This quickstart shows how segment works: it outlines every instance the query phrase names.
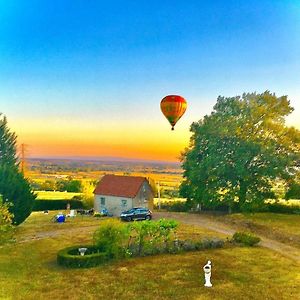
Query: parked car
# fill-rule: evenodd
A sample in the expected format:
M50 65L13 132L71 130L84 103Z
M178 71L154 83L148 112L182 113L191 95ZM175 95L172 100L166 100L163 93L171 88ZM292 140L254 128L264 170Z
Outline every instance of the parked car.
M120 216L121 220L129 221L138 220L151 220L152 218L152 213L149 209L141 207L136 207L129 210L122 212Z

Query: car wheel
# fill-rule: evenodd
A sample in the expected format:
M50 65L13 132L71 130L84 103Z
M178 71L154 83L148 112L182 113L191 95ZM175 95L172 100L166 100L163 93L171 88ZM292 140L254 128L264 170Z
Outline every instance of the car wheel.
M132 217L128 217L127 220L129 221L133 221L133 218Z
M151 220L151 216L147 215L145 219L147 220Z

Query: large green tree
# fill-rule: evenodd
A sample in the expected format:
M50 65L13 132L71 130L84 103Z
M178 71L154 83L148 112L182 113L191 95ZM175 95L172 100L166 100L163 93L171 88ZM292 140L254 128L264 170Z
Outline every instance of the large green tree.
M6 117L0 114L0 193L2 196L4 203L9 202L13 204L9 208L13 216L13 224L20 224L30 215L35 197L28 182L19 170L19 166L17 154L16 140L17 138L15 134L8 128Z
M224 204L230 208L237 204L242 208L253 207L262 205L265 199L274 196L272 192L272 182L277 179L288 181L294 177L300 165L299 154L300 133L296 128L285 126L285 117L290 114L293 110L286 96L278 97L267 91L261 94L251 93L229 98L219 97L212 113L201 120L192 124L191 129L192 134L189 146L182 155L184 174L184 180L180 189L181 194L192 202L201 204L207 207L213 207Z

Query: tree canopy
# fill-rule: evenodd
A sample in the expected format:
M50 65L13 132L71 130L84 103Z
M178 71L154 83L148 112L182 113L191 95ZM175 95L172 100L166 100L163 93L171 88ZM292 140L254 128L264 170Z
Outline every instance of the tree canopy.
M236 204L241 208L253 207L262 205L265 199L274 197L272 190L272 182L278 178L288 182L296 175L300 166L300 132L296 128L285 126L285 119L293 110L286 96L276 97L276 95L267 91L261 94L249 93L234 97L219 97L212 113L201 120L192 124L190 129L192 134L189 146L182 155L182 164L184 171L184 180L180 188L181 194L189 200L209 207L213 207L224 204L230 208Z
M30 215L35 197L31 190L28 182L19 170L19 166L17 154L16 137L15 133L11 132L7 124L7 119L0 114L0 194L2 196L4 203L10 202L12 205L8 207L13 216L13 224L20 224Z

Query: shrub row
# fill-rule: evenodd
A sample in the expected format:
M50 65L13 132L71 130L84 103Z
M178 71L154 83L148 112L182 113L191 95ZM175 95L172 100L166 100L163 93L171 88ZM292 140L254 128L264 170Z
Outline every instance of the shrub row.
M72 210L73 209L81 209L83 208L83 204L82 201L76 200L46 200L42 199L44 200L35 200L34 202L33 211L55 210L62 210L66 209L67 205L70 204Z
M185 212L189 210L189 208L186 204L185 202L181 201L175 201L169 200L171 201L165 201L161 203L160 207L161 209L176 212ZM159 205L157 204L155 204L154 207L154 209L159 209Z
M108 260L108 256L105 252L101 252L98 248L92 245L80 245L78 246L74 246L63 249L58 252L57 257L57 261L59 265L64 266L70 268L85 268L94 267L104 263ZM88 248L84 256L79 255L78 248Z
M239 207L239 203L235 203L231 208L232 213L245 212L270 212L274 213L295 214L300 214L300 206L294 205L287 205L279 203L270 203L260 206L256 207L250 206ZM189 204L185 202L175 201L169 201L161 204L161 209L169 211L183 212L192 210ZM222 212L227 213L229 209L226 204L218 204L214 207L206 207L202 205L201 211L211 211ZM155 205L155 209L158 209L158 205ZM300 199L299 202L300 204Z
M248 232L235 232L233 236L233 241L237 243L242 244L246 246L253 246L259 243L261 239L259 237L252 233Z
M278 213L291 214L300 214L300 205L299 206L295 205L287 205L276 203L272 204L267 205L265 211L268 212ZM300 199L299 202L300 203Z
M128 250L124 248L123 255L117 258L131 257L146 256L161 254L173 254L180 253L188 251L194 251L207 249L222 248L224 245L224 240L217 238L212 238L210 239L205 239L196 241L190 240L184 241L180 240L169 243L167 248L165 244L155 245L152 247L146 247L141 255L139 252L138 245L131 245ZM79 245L62 249L58 252L57 257L57 261L59 265L69 268L85 268L94 267L102 264L114 258L101 250L97 247L92 245ZM88 249L84 256L79 255L78 248L84 247Z
M166 244L164 243L160 244L148 245L143 248L143 252L139 253L138 246L135 244L131 245L127 251L127 256L132 257L145 256L161 254L174 254L181 253L189 251L196 251L200 250L220 248L224 247L225 242L221 239L217 238L209 238L211 239L206 238L201 240L175 240Z

